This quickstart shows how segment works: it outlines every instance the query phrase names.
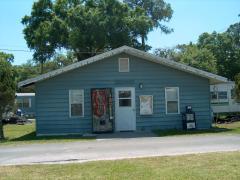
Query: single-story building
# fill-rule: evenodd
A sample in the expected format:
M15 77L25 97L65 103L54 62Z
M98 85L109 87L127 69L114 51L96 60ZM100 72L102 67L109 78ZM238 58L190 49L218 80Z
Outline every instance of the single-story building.
M15 100L17 108L17 109L21 109L21 110L23 114L28 116L33 117L35 116L35 93L16 93L15 96Z
M21 82L17 85L20 87L28 86L34 84L36 89L36 127L37 135L79 134L97 132L134 131L142 131L158 129L182 128L182 119L181 112L185 112L185 107L191 105L196 117L196 124L199 129L211 127L211 122L210 93L209 88L210 84L215 84L227 82L226 78L207 72L167 59L161 58L145 52L126 46L118 48L56 70Z

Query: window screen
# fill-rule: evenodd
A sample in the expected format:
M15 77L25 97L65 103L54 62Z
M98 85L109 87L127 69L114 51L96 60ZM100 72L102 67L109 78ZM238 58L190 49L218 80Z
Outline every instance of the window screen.
M166 102L166 113L168 114L175 113L179 113L179 91L177 87L168 87L170 88L165 88Z
M23 108L30 108L31 106L31 99L29 98L24 98L23 101Z
M218 92L218 99L227 99L227 92L225 91L220 91L222 92Z
M211 98L212 100L216 100L217 98L217 92L211 92Z
M118 93L119 107L131 107L131 98L132 100L131 95L131 91L119 91Z
M17 108L22 109L26 108L30 108L31 106L31 99L29 98L23 98L21 99L17 99Z
M83 116L84 114L84 91L82 90L70 90L69 93L69 98L70 104L69 102L70 106L69 108L70 112L70 117L79 116Z
M129 72L129 59L127 58L119 58L119 72Z

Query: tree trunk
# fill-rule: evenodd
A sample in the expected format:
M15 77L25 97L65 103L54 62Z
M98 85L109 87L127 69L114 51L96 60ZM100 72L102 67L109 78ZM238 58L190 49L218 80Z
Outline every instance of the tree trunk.
M40 73L43 74L43 62L41 62L40 67L41 65Z
M2 113L0 110L0 140L4 139L4 135L3 126L2 117Z
M141 36L142 46L142 50L145 51L145 39L143 33Z

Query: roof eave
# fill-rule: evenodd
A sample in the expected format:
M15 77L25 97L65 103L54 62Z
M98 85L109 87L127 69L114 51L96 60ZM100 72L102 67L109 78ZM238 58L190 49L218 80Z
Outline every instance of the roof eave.
M145 58L153 62L154 62L165 65L172 68L187 72L188 73L194 74L201 77L209 79L210 84L216 84L228 82L228 79L224 77L208 72L201 70L190 66L184 65L186 64L179 63L175 61L159 57L153 55L139 50L133 48L128 48L130 49L125 50L125 52L134 56L140 57L141 58ZM132 51L132 49L136 50L134 51Z
M70 65L57 70L52 71L48 73L37 76L37 77L25 80L18 83L18 87L25 87L36 83L36 82L44 80L58 75L75 69L92 63L124 52L125 53L141 58L144 58L150 61L160 64L166 65L166 66L193 74L209 79L210 84L214 84L223 83L227 82L227 78L214 74L191 67L177 62L159 57L153 55L133 48L127 46L123 46L118 48L93 57L91 57L87 59Z

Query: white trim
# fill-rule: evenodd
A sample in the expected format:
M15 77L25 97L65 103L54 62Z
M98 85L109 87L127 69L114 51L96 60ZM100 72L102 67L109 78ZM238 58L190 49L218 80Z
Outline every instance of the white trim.
M180 98L179 91L179 87L165 87L165 112L167 115L176 114L180 114ZM178 99L178 112L176 113L168 113L167 106L167 100L166 89L168 89L169 88L176 88L177 89Z
M133 129L125 130L128 131L136 131L136 125L137 127L136 122L136 96L135 87L115 87L114 90L115 95L114 93L115 98L114 96L115 104L115 131L122 131L117 125L118 115L117 110L118 112L119 104L119 97L118 92L121 91L128 91L130 90L131 92L131 106L133 111L134 117L133 116L134 123L133 121L134 125ZM120 107L123 108L130 108L128 107ZM130 98L126 98L126 99L130 99ZM124 129L123 131L125 131Z
M69 92L69 118L73 118L84 117L84 105L85 107L84 102L84 89L70 89ZM71 113L71 103L70 92L76 90L83 92L82 93L82 115L80 116L72 116Z
M129 72L130 70L129 58L119 58L118 60L119 72ZM120 64L121 59L122 60L127 60L128 65L128 69L126 70L121 70L120 66L121 67L120 65L121 63Z
M18 87L20 87L27 86L46 79L54 77L58 75L75 69L81 67L85 66L90 64L113 56L121 53L125 53L140 58L153 62L167 66L176 69L189 73L205 78L209 79L210 80L210 84L215 84L227 82L227 78L201 70L176 62L172 60L162 58L143 51L138 50L127 46L122 46L122 47L103 53L87 59L82 61L80 61L62 68L57 70L52 71L48 73L37 76L37 77L25 80L18 83Z
M35 96L35 93L15 93L15 94L17 97L28 96Z

